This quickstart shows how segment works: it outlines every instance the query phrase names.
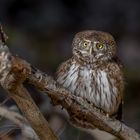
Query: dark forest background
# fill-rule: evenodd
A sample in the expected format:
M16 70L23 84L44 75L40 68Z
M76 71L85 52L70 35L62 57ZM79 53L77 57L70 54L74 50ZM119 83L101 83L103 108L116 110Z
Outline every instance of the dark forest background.
M105 31L111 33L116 40L118 47L118 54L124 65L124 71L126 84L126 88L124 98L123 115L123 119L125 123L134 128L140 133L140 1L138 0L66 0L0 0L0 21L3 26L5 31L9 37L8 41L8 45L13 53L16 54L25 59L33 65L45 72L54 75L56 69L60 63L71 57L71 43L73 38L76 33L80 31L89 29ZM68 129L63 132L60 136L62 140L79 140L77 139L83 140L84 139L89 140L93 139L88 135L72 127L68 126ZM47 114L45 110L49 110L50 104L48 108L48 103L49 101L47 96L38 93L34 88L35 87L28 86L29 90L31 90L33 97L40 108L43 111ZM0 134L4 132L3 123L3 118L1 118L0 123ZM1 88L0 101L2 102L6 98L5 94L1 94L4 92ZM15 105L13 101L9 100L5 105L10 107ZM19 133L14 133L14 138L20 137Z

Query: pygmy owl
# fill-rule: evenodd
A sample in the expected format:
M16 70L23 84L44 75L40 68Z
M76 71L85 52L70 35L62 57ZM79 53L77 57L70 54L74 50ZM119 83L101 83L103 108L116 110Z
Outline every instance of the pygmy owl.
M71 93L81 97L87 100L92 103L103 111L108 115L117 117L119 120L121 117L121 108L123 93L124 84L123 80L122 67L118 58L116 55L116 49L117 47L113 37L109 33L98 31L90 30L88 31L83 31L76 34L73 40L72 47L73 52L73 56L68 60L60 65L57 72L57 82L61 85L67 89L71 91Z

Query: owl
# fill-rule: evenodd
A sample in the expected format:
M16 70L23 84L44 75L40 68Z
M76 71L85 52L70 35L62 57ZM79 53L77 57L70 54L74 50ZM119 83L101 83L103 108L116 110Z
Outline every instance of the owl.
M122 66L117 56L116 52L117 46L115 41L111 34L105 32L99 31L90 30L86 31L83 31L76 34L73 40L72 44L72 48L73 56L68 60L60 65L57 71L57 82L62 86L71 91L71 93L81 97L86 100L92 103L96 107L103 111L105 114L111 117L114 116L118 119L121 119L121 114L123 95L124 83L122 70Z

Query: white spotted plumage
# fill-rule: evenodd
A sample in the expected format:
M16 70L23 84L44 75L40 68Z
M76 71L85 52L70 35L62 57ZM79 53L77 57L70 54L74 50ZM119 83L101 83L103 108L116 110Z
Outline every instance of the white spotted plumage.
M57 82L61 84L66 88L70 90L72 93L82 97L93 103L98 107L103 109L106 112L114 112L116 111L114 107L115 106L117 105L117 91L116 87L111 88L111 84L114 85L113 80L109 79L107 74L104 70L100 70L100 69L96 71L93 69L89 67L85 66L80 66L80 64L73 62L70 67L67 73L66 73L62 75L58 76ZM111 97L112 99L113 97L113 103L112 101ZM96 87L94 86L97 85Z

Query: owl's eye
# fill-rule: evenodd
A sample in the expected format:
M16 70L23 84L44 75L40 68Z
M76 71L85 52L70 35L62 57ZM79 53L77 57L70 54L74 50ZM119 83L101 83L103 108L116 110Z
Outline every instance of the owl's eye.
M83 45L84 48L87 48L88 46L88 42L86 40Z
M97 49L103 49L104 48L104 44L100 43L97 43L96 46Z

